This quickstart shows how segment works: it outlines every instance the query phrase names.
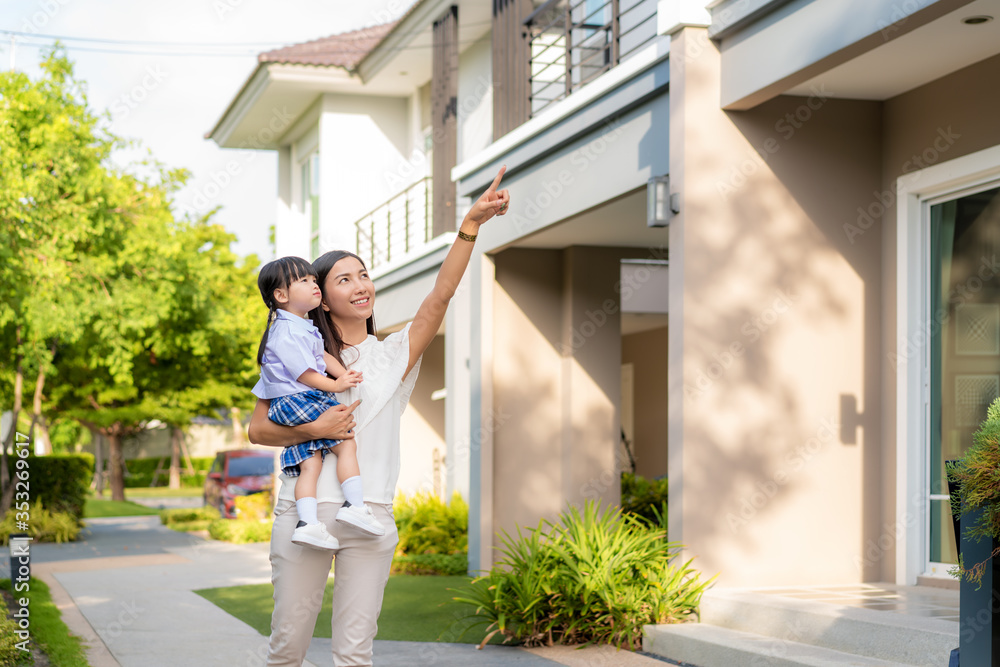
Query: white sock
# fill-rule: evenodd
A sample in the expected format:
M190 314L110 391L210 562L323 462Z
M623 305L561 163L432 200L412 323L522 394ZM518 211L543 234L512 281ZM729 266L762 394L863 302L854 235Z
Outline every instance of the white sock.
M309 524L314 524L318 523L317 512L317 499L313 497L306 497L296 500L296 507L299 519Z
M360 476L354 476L345 480L341 483L341 487L346 500L352 505L360 506L363 505L363 491L362 480Z

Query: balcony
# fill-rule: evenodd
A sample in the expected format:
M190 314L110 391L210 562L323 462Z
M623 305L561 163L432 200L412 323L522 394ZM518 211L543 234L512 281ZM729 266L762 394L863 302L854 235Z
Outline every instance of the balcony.
M391 198L362 217L355 222L357 255L361 257L370 271L404 255L431 240L432 230L432 179L426 176Z
M618 64L656 37L657 0L548 0L524 20L529 43L530 99L530 114L532 118L552 104L566 97Z

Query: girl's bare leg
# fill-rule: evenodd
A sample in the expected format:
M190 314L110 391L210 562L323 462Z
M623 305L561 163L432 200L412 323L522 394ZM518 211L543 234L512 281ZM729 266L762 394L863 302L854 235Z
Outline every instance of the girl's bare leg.
M318 478L322 467L322 455L317 451L314 455L300 464L300 474L295 484L295 499L299 500L303 498L315 498ZM339 460L338 462L338 473L339 471ZM357 465L355 457L355 466Z
M343 441L332 450L337 455L337 474L338 480L342 483L346 480L352 477L359 476L360 472L357 455L356 443L354 439L348 439ZM296 486L296 493L298 493L298 486Z

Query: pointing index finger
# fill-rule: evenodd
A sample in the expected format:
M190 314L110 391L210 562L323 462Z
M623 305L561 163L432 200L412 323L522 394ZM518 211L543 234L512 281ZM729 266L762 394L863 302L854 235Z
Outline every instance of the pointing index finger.
M488 191L495 192L500 183L503 176L506 170L506 166L504 164L500 169L497 175L494 179L489 188Z

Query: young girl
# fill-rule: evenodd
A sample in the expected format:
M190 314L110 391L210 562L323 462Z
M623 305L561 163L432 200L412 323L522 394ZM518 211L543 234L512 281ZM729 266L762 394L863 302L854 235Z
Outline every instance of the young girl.
M261 367L260 380L252 391L259 399L270 399L268 418L279 424L293 426L311 422L326 410L339 404L333 394L358 385L363 380L360 372L348 370L324 349L323 337L306 314L319 307L322 297L314 269L309 263L299 257L285 257L266 264L259 273L258 284L262 297L269 310L268 321L258 352L258 363ZM325 455L336 447L336 470L346 501L336 516L337 521L354 526L373 536L382 536L386 531L364 503L355 439L335 440L322 439L305 442L285 448L281 456L282 471L289 477L299 477L295 486L295 500L299 521L292 535L292 543L319 549L338 550L339 542L317 518L316 486ZM327 377L328 370L336 379Z

